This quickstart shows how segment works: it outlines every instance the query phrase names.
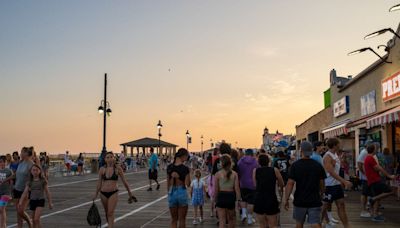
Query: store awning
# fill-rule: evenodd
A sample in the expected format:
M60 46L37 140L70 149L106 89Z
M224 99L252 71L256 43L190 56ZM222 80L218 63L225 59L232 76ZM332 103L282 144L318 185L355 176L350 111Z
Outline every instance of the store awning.
M370 128L377 126L386 124L400 120L400 106L398 106L396 107L391 109L382 113L382 114L375 116L371 118L366 121L367 125L367 126L365 127Z
M322 130L322 134L323 133L325 138L329 138L338 136L343 135L348 133L348 128L347 130L346 126L351 120L349 119L348 119L341 121L337 122Z

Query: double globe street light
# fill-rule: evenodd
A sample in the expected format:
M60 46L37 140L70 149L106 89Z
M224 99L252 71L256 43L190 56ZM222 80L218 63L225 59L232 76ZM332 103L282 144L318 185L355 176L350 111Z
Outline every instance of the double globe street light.
M101 102L99 107L98 108L98 112L101 114L103 114L103 146L100 157L99 162L99 167L102 167L104 164L104 160L106 152L107 154L106 145L106 124L107 116L111 116L110 115L112 111L109 103L107 100L107 74L105 74L104 83L104 98Z

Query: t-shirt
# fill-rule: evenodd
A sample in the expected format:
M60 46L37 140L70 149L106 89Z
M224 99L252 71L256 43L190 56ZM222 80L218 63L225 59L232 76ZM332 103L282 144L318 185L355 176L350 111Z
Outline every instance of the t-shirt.
M33 162L30 160L26 161L21 161L18 166L16 173L16 181L14 187L16 190L20 191L24 191L26 184L29 179L30 175L30 170L33 165Z
M334 168L334 172L339 175L340 169L340 160L337 154L330 151L329 151L325 153L324 158L328 156L330 156L335 162ZM340 184L339 180L336 179L327 172L326 173L327 177L325 180L325 186L331 186L340 185Z
M287 159L285 158L279 158L275 161L274 166L274 167L278 169L281 173L287 173L288 171L289 163Z
M10 195L10 181L4 182L2 182L6 179L13 175L11 174L13 173L11 169L7 168L0 170L0 180L2 183L0 185L0 196L3 195Z
M195 189L203 188L203 187L205 184L203 180L201 179L198 181L196 177L193 181L192 179L192 182L190 186L191 187Z
M368 183L369 186L374 183L382 181L381 180L381 176L380 178L379 172L375 171L374 167L378 164L377 163L373 156L369 155L365 158L364 165L364 167Z
M364 167L365 158L367 157L368 153L366 149L363 149L360 153L357 159L357 164L358 162L363 164ZM360 170L359 175L361 180L367 180L367 178Z
M310 158L316 161L320 164L323 165L323 163L322 156L316 152L314 151L311 156Z
M158 156L154 153L150 156L149 163L149 169L153 169L153 166L155 170L156 169L158 168Z
M310 208L315 207L319 207L323 204L321 203L320 188L320 181L326 178L326 174L324 168L317 162L311 159L300 159L292 164L289 173L289 179L296 181L296 188L294 196L294 200L293 204L298 207Z
M169 164L167 168L167 172L168 178L171 178L171 174L174 172L178 173L179 177L179 181L180 179L183 183L185 180L187 174L188 176L189 172L190 172L188 167L182 164L177 166L173 164Z

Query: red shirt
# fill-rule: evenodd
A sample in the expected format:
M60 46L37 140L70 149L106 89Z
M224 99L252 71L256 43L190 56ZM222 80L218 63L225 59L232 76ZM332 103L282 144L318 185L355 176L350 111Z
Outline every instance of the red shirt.
M373 156L369 155L365 158L364 165L365 173L367 178L368 186L369 186L374 183L382 181L381 180L381 178L378 171L377 172L374 168L377 164L377 163Z

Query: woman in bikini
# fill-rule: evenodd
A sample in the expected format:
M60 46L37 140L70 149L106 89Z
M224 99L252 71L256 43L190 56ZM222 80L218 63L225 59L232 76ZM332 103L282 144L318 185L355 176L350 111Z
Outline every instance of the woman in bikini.
M121 167L115 165L115 158L113 152L107 152L105 158L105 166L101 167L99 171L99 179L97 185L95 196L93 198L95 201L100 191L100 198L105 211L107 221L110 228L114 227L114 213L118 200L118 178L120 177L124 185L128 192L129 198L127 203L137 202L136 197L132 194Z

